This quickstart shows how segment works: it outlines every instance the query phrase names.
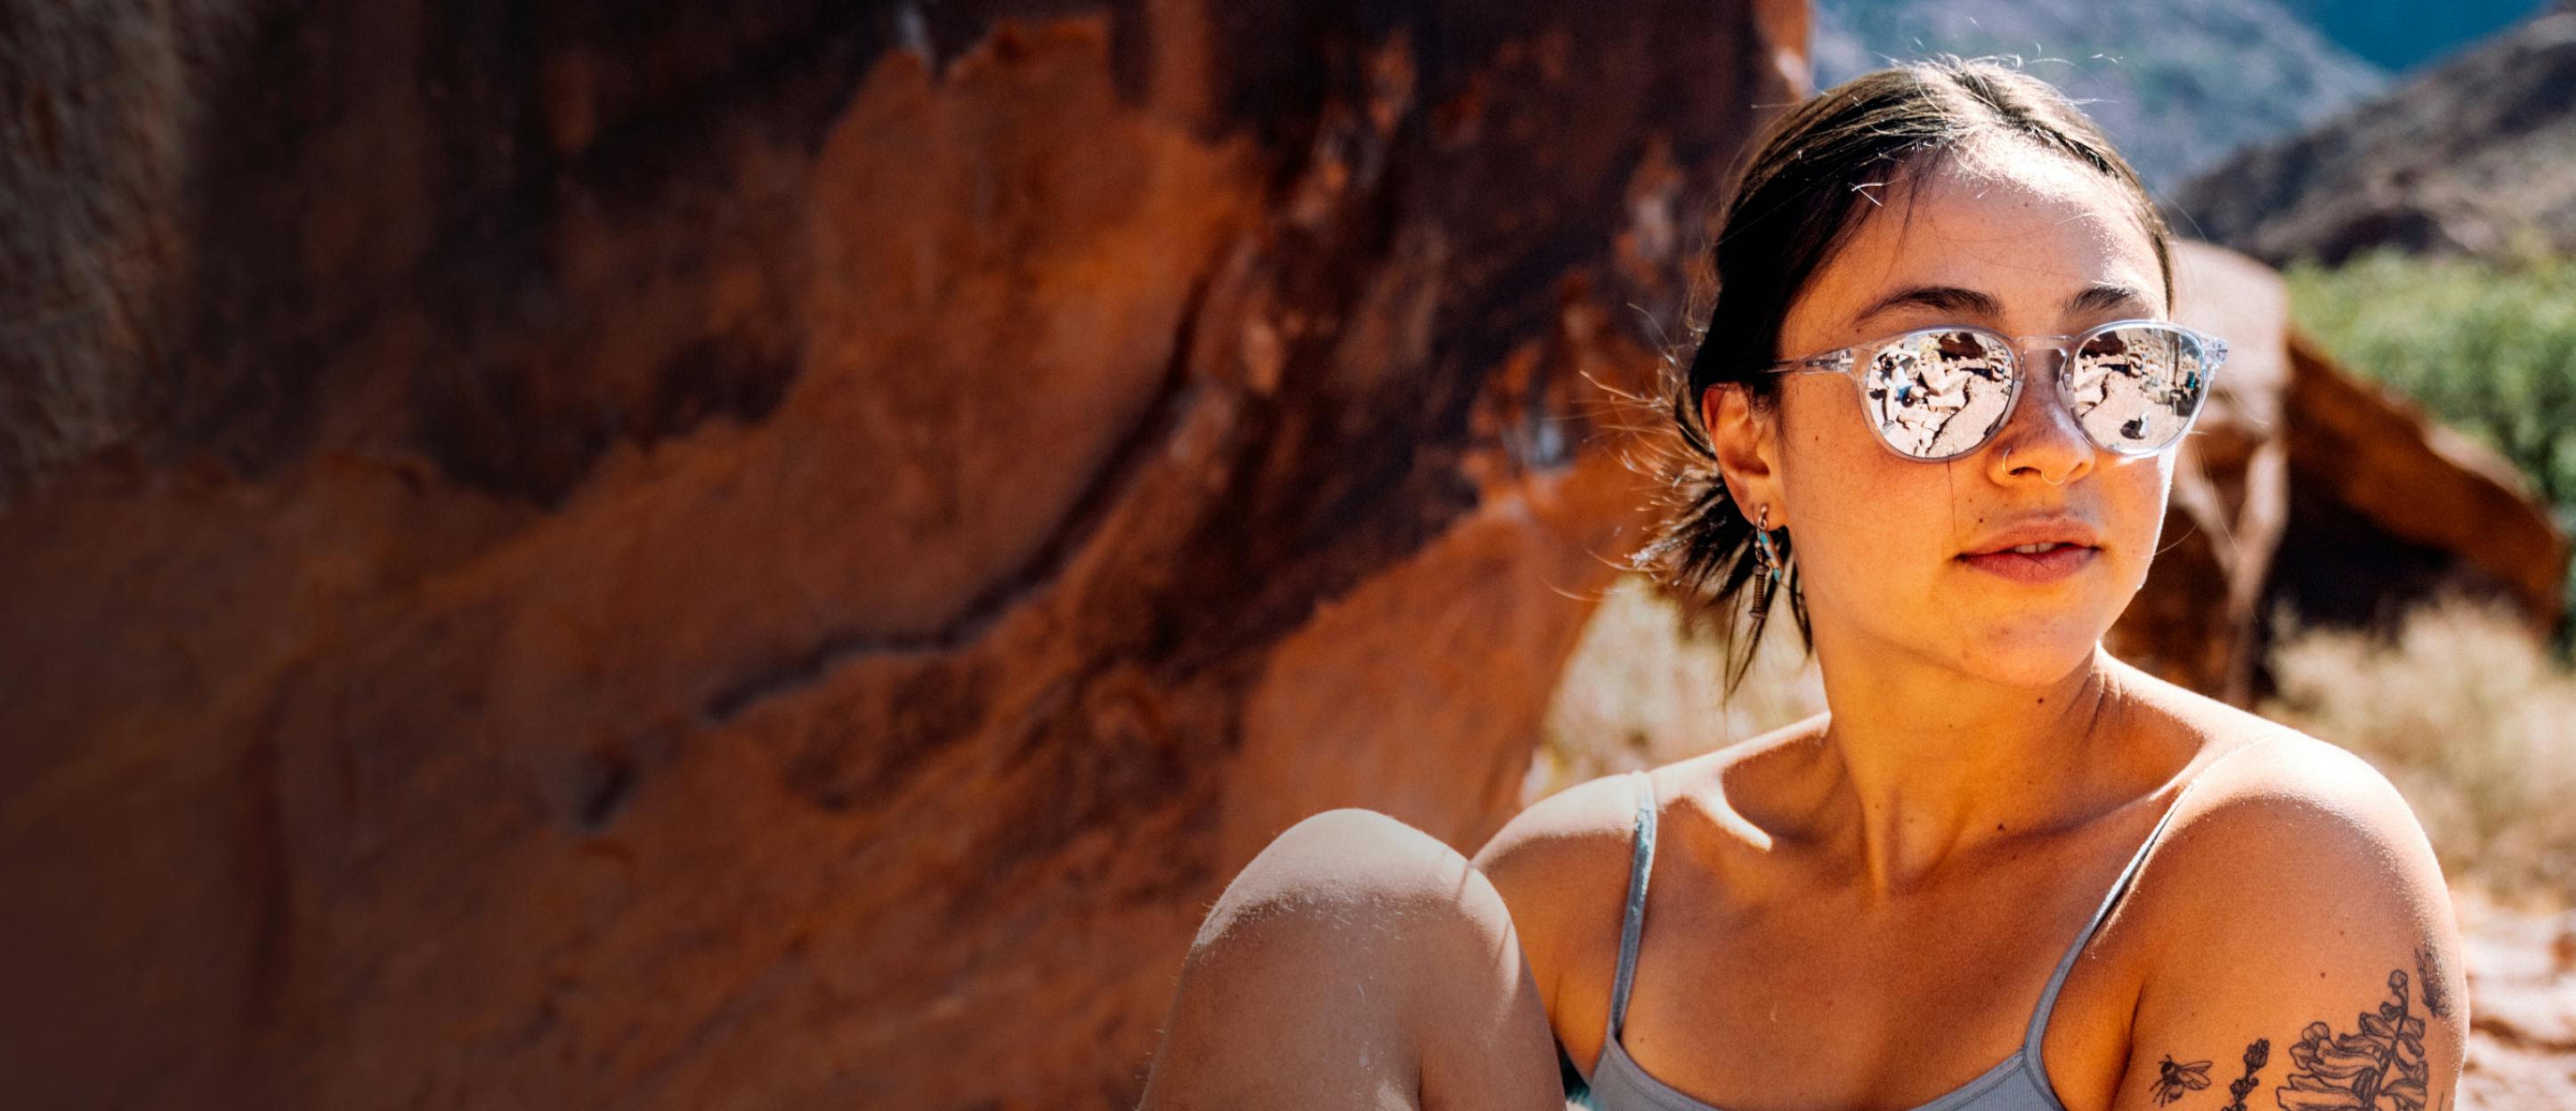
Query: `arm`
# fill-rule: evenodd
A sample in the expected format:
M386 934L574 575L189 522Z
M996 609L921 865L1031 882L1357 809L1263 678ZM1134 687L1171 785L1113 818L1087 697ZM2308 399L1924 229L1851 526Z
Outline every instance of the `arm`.
M2359 760L2312 742L2230 774L2185 816L2158 855L2168 858L2158 885L2180 896L2142 910L2141 935L2156 938L2132 1025L2128 1065L2109 1105L2118 1111L2447 1111L2461 1062L2467 1019L2448 894L2420 827L2396 792Z

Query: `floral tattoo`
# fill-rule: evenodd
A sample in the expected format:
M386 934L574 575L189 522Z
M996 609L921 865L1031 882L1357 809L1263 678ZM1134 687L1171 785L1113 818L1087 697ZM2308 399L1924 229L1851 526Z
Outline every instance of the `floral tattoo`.
M2409 980L2405 971L2392 971L2388 978L2389 1000L2358 1016L2359 1032L2337 1034L2324 1022L2309 1023L2289 1054L2296 1069L2275 1093L2281 1111L2423 1111L2427 1103L2429 1067L2424 1046L2425 1020L2411 1011L2407 988Z
M2417 973L2413 980L2402 969L2388 973L2388 996L2373 1009L2356 1015L2357 1030L2339 1034L2326 1022L2311 1022L2287 1050L2292 1069L2273 1095L2280 1111L2427 1111L2430 1068L2425 1045L2428 1012L2437 1017L2450 1018L2452 1002L2443 988L2440 954L2427 947L2415 954ZM2178 1062L2170 1055L2163 1057L2150 1087L2156 1105L2163 1108L2211 1085L2209 1061ZM2217 1111L2251 1111L2246 1100L2262 1087L2261 1074L2272 1059L2272 1041L2258 1038L2243 1050L2243 1075L2225 1085L2230 1101ZM2448 1111L2447 1095L2440 1109Z
M2248 1111L2245 1100L2248 1095L2259 1086L2258 1073L2268 1063L2270 1052L2270 1043L2268 1039L2258 1039L2244 1051L2243 1059L2245 1066L2244 1075L2227 1086L2232 1100L2221 1111Z

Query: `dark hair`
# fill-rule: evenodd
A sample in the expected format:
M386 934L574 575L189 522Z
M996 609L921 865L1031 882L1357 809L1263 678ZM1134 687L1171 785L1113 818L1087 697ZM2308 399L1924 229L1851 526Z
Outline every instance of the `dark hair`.
M1734 505L1718 470L1714 447L1700 417L1701 398L1715 385L1741 386L1759 410L1776 404L1780 378L1760 371L1784 355L1777 349L1783 320L1805 287L1878 204L1866 189L1891 189L1923 175L1976 141L2010 140L2070 159L2120 186L2154 245L2169 305L2173 291L2169 230L2138 176L2094 123L2054 87L2001 61L1942 58L1871 73L1820 93L1774 121L1756 145L1723 209L1710 259L1714 295L1685 372L1670 375L1663 400L1681 441L1662 474L1672 513L1632 563L1695 604L1694 620L1713 621L1730 639L1726 689L1731 695L1746 673L1777 593L1785 589L1803 641L1812 636L1791 543L1782 529L1774 540L1783 572L1776 582L1756 564L1753 523ZM1739 628L1734 610L1745 604L1747 621Z

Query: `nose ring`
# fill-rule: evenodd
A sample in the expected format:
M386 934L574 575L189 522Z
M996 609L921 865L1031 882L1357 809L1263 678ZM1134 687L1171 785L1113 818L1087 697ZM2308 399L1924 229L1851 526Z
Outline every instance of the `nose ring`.
M2012 449L2008 446L2005 451L2002 462L2007 474L2011 474L2010 453ZM2043 483L2053 486L2063 486L2067 480L2059 480L2051 481L2046 479L2043 472Z

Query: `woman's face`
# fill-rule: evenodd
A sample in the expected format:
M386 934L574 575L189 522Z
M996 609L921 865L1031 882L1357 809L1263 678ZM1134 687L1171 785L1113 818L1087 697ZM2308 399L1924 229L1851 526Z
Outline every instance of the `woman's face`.
M1877 440L1851 377L1790 374L1770 423L1737 417L1742 454L1763 458L1734 486L1749 512L1771 504L1771 523L1790 529L1819 650L1828 659L1898 653L1987 681L2026 687L2055 682L2080 667L2144 580L2158 537L2171 477L2171 453L2130 459L2099 450L2080 433L2051 383L2057 356L2025 344L2023 393L2007 424L1976 453L1941 464L1902 459ZM2163 279L2151 240L2111 183L2061 157L2010 146L1962 154L1880 197L1883 203L1812 280L1783 323L1781 355L1805 356L1936 324L1975 324L2012 336L2069 335L2112 319L2164 316ZM2002 550L2034 542L2066 545L2035 557ZM1711 393L1712 416L1727 406Z

